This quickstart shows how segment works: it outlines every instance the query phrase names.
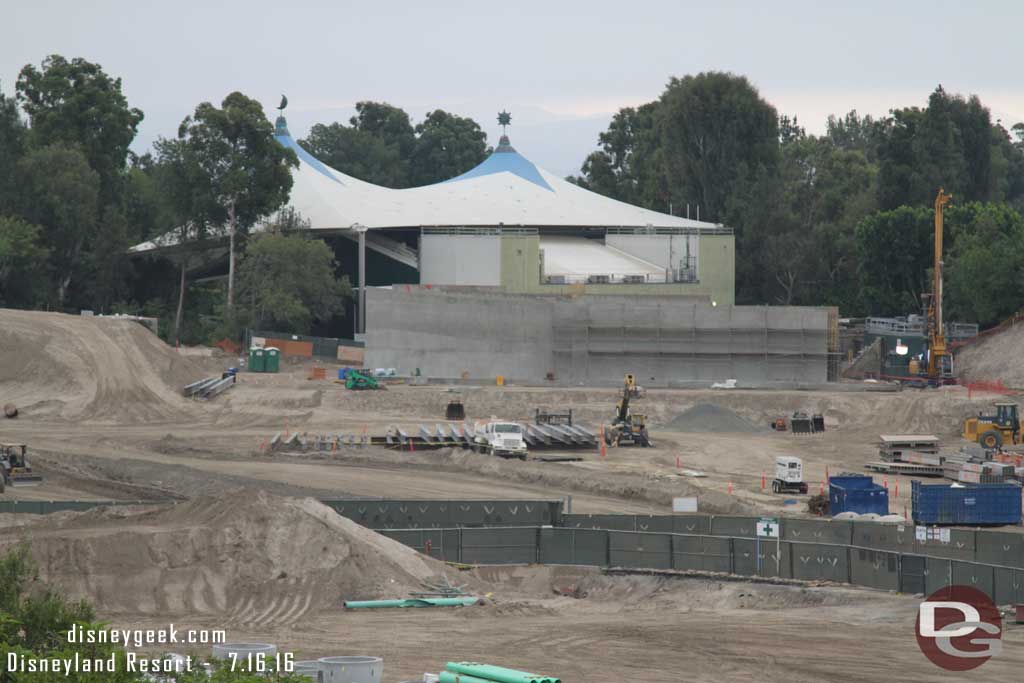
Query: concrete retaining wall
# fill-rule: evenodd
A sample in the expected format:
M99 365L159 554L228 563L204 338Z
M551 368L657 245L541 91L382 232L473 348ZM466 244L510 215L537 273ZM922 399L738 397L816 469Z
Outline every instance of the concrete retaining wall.
M828 308L716 306L673 297L582 296L578 297L523 295L413 287L367 290L366 363L372 367L393 367L406 374L418 369L426 376L489 378L502 375L512 380L541 381L551 372L559 382L602 385L620 382L624 373L634 373L646 384L655 386L736 379L745 386L763 386L782 383L819 384L827 381L827 342Z

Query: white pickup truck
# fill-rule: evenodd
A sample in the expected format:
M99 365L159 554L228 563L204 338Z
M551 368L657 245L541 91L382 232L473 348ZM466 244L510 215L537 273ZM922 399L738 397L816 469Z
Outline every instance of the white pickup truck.
M496 421L492 421L476 429L474 439L479 452L510 458L518 458L526 461L527 453L527 446L524 439L522 426L516 423Z

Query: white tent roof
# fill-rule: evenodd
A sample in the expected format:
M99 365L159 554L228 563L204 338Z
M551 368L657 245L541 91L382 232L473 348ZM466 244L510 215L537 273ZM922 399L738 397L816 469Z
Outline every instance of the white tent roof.
M326 166L300 147L290 135L282 118L278 120L277 139L282 144L293 149L300 158L300 167L295 172L290 204L311 221L314 229L348 228L357 222L369 228L387 228L433 226L498 226L637 227L714 228L714 224L672 216L629 205L583 189L537 166L515 151L504 137L495 152L477 167L458 177L429 186L397 190L366 183Z
M391 189L362 181L327 166L303 149L291 136L283 117L278 117L275 138L298 155L300 165L293 172L293 183L289 203L310 221L313 230L347 230L358 224L370 228L466 227L524 226L529 227L598 227L715 229L715 224L668 215L630 205L581 188L537 166L514 150L504 135L496 150L478 166L459 176L437 184L409 189ZM177 239L171 234L132 248L139 252L172 245Z

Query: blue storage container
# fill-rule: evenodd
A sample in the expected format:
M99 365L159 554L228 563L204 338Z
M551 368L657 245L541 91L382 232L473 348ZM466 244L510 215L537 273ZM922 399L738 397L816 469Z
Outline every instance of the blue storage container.
M868 513L875 513L881 515L889 515L888 490L880 485L875 484L870 476L855 474L845 474L831 477L829 481L829 511L832 516L843 512Z
M927 524L999 525L1020 523L1022 515L1021 485L1015 483L950 485L944 484L923 484L917 481L912 481L912 517L915 523Z

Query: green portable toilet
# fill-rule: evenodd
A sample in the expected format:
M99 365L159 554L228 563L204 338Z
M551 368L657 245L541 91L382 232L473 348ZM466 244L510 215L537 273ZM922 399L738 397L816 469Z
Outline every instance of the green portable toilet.
M264 371L270 373L275 373L279 372L280 358L280 350L275 347L267 347L265 350Z
M249 370L253 372L265 372L266 370L264 349L256 347L251 347L249 355Z

